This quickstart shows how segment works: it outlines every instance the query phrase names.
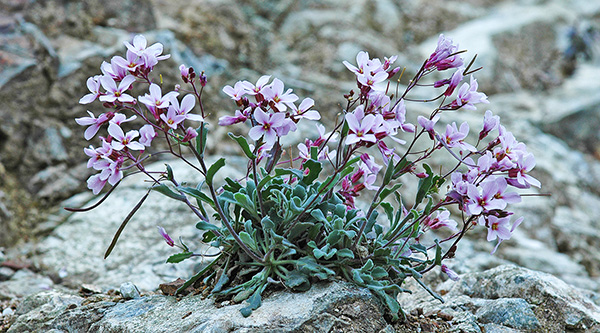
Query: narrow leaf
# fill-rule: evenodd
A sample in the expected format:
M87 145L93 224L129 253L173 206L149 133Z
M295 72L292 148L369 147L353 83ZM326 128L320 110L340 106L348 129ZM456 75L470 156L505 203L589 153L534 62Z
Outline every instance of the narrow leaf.
M252 151L248 143L245 138L246 137L241 136L237 136L230 132L228 135L239 144L243 151L246 156L250 159L252 159L256 158L256 156Z
M225 158L221 158L215 162L208 170L206 176L206 182L210 185L212 186L214 176L218 170L222 168L225 164Z
M160 185L155 185L151 187L151 191L152 190L156 191L166 196L179 201L185 201L186 197L184 195L177 193L173 191L167 186L164 184L158 184Z
M114 236L106 252L105 251L104 259L106 259L110 254L115 246L120 235L129 221L141 206L148 196L150 192L149 190L140 200L127 216L123 221Z
M180 253L172 255L168 258L166 262L169 263L178 263L186 259L191 258L193 253L191 252L182 252L184 253Z

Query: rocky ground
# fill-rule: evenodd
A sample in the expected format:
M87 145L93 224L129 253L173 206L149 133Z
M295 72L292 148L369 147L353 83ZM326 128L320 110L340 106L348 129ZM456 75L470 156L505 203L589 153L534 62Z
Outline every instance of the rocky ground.
M0 247L0 320L4 331L151 331L180 330L204 332L271 330L373 332L453 331L474 332L600 332L600 131L600 2L576 0L428 1L355 0L287 1L187 1L137 0L96 2L0 0L0 125ZM433 271L428 279L447 302L442 305L416 286L410 286L416 293L401 295L400 301L413 324L391 325L383 320L380 304L369 294L339 282L316 287L306 294L274 293L251 318L241 318L236 305L218 304L200 295L177 301L156 291L158 284L189 276L200 262L175 265L163 264L172 249L164 245L155 229L158 223L192 243L200 243L193 219L182 206L154 194L127 227L113 254L106 260L101 258L116 228L146 190L139 179L131 176L103 205L108 208L70 215L61 207L86 205L95 199L84 187L87 177L82 130L72 119L85 113L86 107L76 103L86 93L85 78L98 73L101 61L124 51L122 41L141 31L151 40L164 43L172 58L160 69L167 84L176 82L180 62L208 73L207 104L212 122L230 109L219 89L240 79L256 80L262 73L278 76L299 95L314 97L318 109L332 119L340 108L341 95L353 86L353 77L341 63L363 49L378 57L399 54L399 62L407 67L406 78L434 48L440 31L456 41L485 68L477 74L481 90L489 94L490 107L536 157L537 165L533 175L543 183L542 191L552 197L527 197L515 212L526 219L512 238L491 257L484 230L463 241L451 266L462 278L456 283ZM236 155L236 147L225 139L225 130L215 129L213 156ZM456 113L452 121L468 121L473 129L481 127L481 111ZM183 165L170 161L181 178L196 179ZM134 283L143 296L119 289L124 282ZM418 105L408 110L409 121L428 109ZM238 176L242 170L231 166L225 173ZM244 165L232 156L229 165Z

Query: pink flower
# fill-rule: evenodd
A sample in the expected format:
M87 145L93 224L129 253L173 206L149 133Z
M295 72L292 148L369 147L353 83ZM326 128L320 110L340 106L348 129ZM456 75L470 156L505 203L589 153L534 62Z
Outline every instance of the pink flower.
M96 174L89 177L87 181L88 188L92 190L94 195L97 195L102 189L105 185L107 181L107 179L101 179L100 174Z
M443 34L441 34L438 39L436 50L431 54L425 65L425 69L433 69L434 67L439 71L462 66L463 62L459 55L455 54L458 49L458 45L454 45L451 39L445 38Z
M455 122L451 124L447 125L446 131L443 138L442 138L448 147L452 148L457 146L462 148L473 152L477 150L475 147L463 141L468 136L469 128L468 123L464 122L461 125L459 130Z
M450 218L450 212L446 210L436 211L436 215L433 219L431 216L427 216L423 221L424 225L433 230L438 229L442 227L446 227L453 231L457 231L457 222L451 219Z
M522 222L524 218L522 217L518 218L510 228L510 217L499 218L495 216L491 215L487 217L487 222L486 224L488 228L487 241L492 241L498 238L498 242L491 253L494 254L502 241L506 240L511 238L514 231Z
M101 84L99 80L101 76L98 75L93 77L88 78L86 83L87 87L90 92L90 93L82 97L79 101L80 104L88 104L92 102L101 95L100 88Z
M321 117L318 111L314 110L308 110L314 106L314 100L310 98L305 98L298 107L292 103L288 104L293 111L292 116L299 119L303 118L311 120L319 120Z
M459 90L457 96L456 100L451 103L452 108L463 108L465 109L476 110L475 104L481 103L488 104L487 96L483 93L477 92L478 85L476 80L471 74L470 80L470 84L464 82Z
M139 132L140 136L139 142L143 145L147 147L151 146L151 141L155 138L156 134L156 133L153 126L149 124L143 125Z
M460 278L458 274L454 271L444 264L442 264L441 267L441 271L447 275L451 280L456 281L460 280Z
M142 57L128 50L126 54L126 59L122 57L118 56L113 57L111 61L120 67L132 73L133 73L141 66L145 65L144 61Z
M483 128L479 134L479 140L480 140L486 137L489 133L491 131L497 128L499 124L499 120L500 122L499 116L495 116L493 115L491 110L487 110L484 116L484 119Z
M96 148L90 145L89 148L84 148L84 153L90 157L87 163L87 168L93 168L97 170L101 170L103 165L105 161L104 158L109 156L112 152L112 148L109 143L106 142L106 140L102 139L102 147Z
M126 69L119 66L113 61L116 57L116 56L111 59L111 63L108 63L104 61L101 65L101 70L104 76L110 77L114 80L116 81L120 81L128 75L130 74Z
M264 136L265 141L268 146L272 146L276 142L277 138L277 134L276 129L284 125L285 114L283 113L270 114L266 113L261 109L257 108L254 115L257 125L251 128L249 132L249 137L256 141L257 141Z
M375 85L384 81L388 78L388 73L384 71L380 71L375 73L371 72L366 73L357 75L357 79L362 85L367 86L374 88Z
M363 117L364 114L362 104L356 108L354 113L350 113L346 114L345 118L348 124L350 130L348 136L346 137L345 144L348 145L361 142L369 142L373 143L377 142L375 134L373 134L373 128L376 123L376 117L372 114Z
M170 100L175 97L179 95L179 93L174 91L169 92L163 96L161 88L156 84L152 83L149 88L150 94L146 94L143 96L138 97L139 101L146 105L154 114L156 109L167 108L170 104Z
M101 114L98 118L95 118L94 114L88 110L90 117L86 117L76 118L75 120L79 125L86 126L90 125L86 130L84 134L84 139L89 140L95 136L102 125L107 122L112 118L113 114L111 113L105 113Z
M181 115L176 112L175 109L170 107L167 113L168 114L162 114L161 113L160 118L166 125L172 129L177 129L178 124L182 122L186 119L186 115Z
M294 102L298 99L298 96L292 93L292 89L288 89L288 90L284 92L284 85L282 81L276 78L275 78L271 84L267 86L263 89L263 95L266 100L273 102L274 106L277 110L281 112L287 109L286 103L288 105Z
M135 130L129 131L126 135L118 124L110 123L108 128L108 132L113 139L111 143L112 148L116 150L122 150L126 147L132 150L144 150L144 146L140 143L132 140L139 136L139 132Z
M169 246L173 247L174 246L174 242L170 236L168 234L163 227L157 226L158 229L160 234Z
M232 87L228 85L224 87L223 87L222 91L231 97L231 99L235 100L236 102L241 100L241 99L246 93L243 82L239 81L235 83L234 87Z
M186 130L184 138L181 140L184 142L188 142L197 137L198 133L197 132L194 128L190 127L189 126Z
M418 124L422 127L429 133L431 138L435 137L435 133L434 126L440 118L440 114L436 114L432 119L429 119L422 116L418 116L417 120Z
M188 119L194 121L205 121L201 115L193 114L189 113L195 106L196 97L192 94L188 94L182 99L181 106L176 98L172 98L170 102L169 111L172 109L176 114L184 116L184 119Z
M121 113L114 113L114 115L112 119L110 119L110 122L115 124L120 125L125 122L129 122L134 120L138 117L135 115L130 116L132 117L126 118L126 115L125 115Z
M133 45L128 42L123 42L129 51L142 58L144 62L144 66L150 69L154 67L160 60L168 59L171 55L165 55L159 56L163 51L163 45L160 43L156 43L148 47L146 38L142 35L136 35L133 40Z
M361 51L357 54L356 59L358 67L355 66L351 64L347 61L343 61L343 63L348 69L356 74L364 74L366 69L364 68L368 66L368 61L370 60L369 55L366 51Z
M125 93L124 92L130 88L131 84L135 81L135 77L131 75L128 75L120 82L118 86L113 78L106 76L101 77L100 81L103 87L106 91L105 95L99 97L99 100L105 102L113 102L118 101L124 103L132 103L136 100L133 97Z
M219 120L218 124L222 126L227 126L242 122L244 122L248 119L247 114L251 113L251 109L250 107L246 109L244 113L243 113L239 110L235 110L235 116L223 116L219 118Z
M270 75L263 75L258 79L256 84L252 84L252 83L248 81L244 81L243 80L242 85L246 93L250 95L257 95L262 94L262 91L271 77Z
M510 170L509 171L509 179L507 180L510 185L520 188L529 188L530 186L534 186L540 188L541 184L537 179L533 177L528 174L535 166L535 159L533 154L529 153L525 155L519 155L515 165L517 166Z
M507 203L503 200L495 197L499 190L499 187L497 183L492 181L488 181L481 184L481 193L475 185L469 184L467 189L468 201L467 207L470 214L475 215L481 214L482 212L497 209L504 209Z

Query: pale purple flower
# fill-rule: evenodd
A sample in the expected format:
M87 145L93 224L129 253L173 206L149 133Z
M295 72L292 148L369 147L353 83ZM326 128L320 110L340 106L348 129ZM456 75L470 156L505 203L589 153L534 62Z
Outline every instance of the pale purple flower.
M454 271L444 264L442 264L441 267L441 271L447 275L451 280L456 281L460 280L460 278L458 274Z
M231 99L235 100L236 102L240 100L247 92L244 87L244 86L243 82L239 81L234 84L234 87L227 85L223 87L222 91L232 98Z
M187 80L190 74L190 67L187 67L183 64L182 63L179 67L180 72L181 76Z
M103 169L102 165L107 161L103 158L109 156L112 152L112 148L106 140L102 139L102 147L96 148L90 145L89 148L84 148L84 153L91 158L87 162L87 168L93 168L97 170Z
M419 125L433 136L435 133L434 126L440 118L440 114L436 114L432 119L429 119L422 116L418 116L417 121Z
M357 79L362 85L367 86L374 88L375 85L384 81L388 78L388 73L384 71L380 71L375 73L371 72L366 73L357 75Z
M160 234L168 245L171 247L175 246L174 245L174 242L163 227L159 226L157 226L158 230Z
M87 141L94 137L97 133L100 127L105 123L109 121L112 116L112 113L105 113L101 114L97 119L93 113L88 110L90 117L86 117L76 118L75 121L80 125L85 126L89 126L84 133L84 137Z
M149 124L147 124L141 127L139 132L140 136L139 142L143 145L147 147L151 146L151 144L152 140L156 137L156 133L153 126Z
M174 110L176 114L184 116L184 119L195 121L205 121L201 115L193 114L189 112L195 107L196 97L192 94L187 94L182 100L181 105L178 101L177 98L173 97L170 102L169 111L172 109Z
M133 45L128 42L123 42L128 49L130 51L143 59L146 67L151 68L155 66L158 61L168 59L171 55L167 55L159 56L163 51L163 45L160 43L156 43L148 47L146 38L142 35L136 35L133 40Z
M494 154L499 161L503 159L504 157L508 157L513 163L521 155L527 154L526 145L523 143L517 141L512 133L508 131L500 124L498 128L499 132L499 136L498 138L502 146L494 148Z
M503 201L508 204L518 203L521 202L521 197L518 193L514 192L506 192L508 184L506 178L498 176L492 180L486 179L486 181L494 181L497 185L497 191L493 198L499 199Z
M82 97L79 101L80 104L88 104L96 100L101 94L100 90L100 86L101 84L99 80L101 76L100 77L99 75L88 78L86 83L87 87L90 92L90 93Z
M105 185L107 181L107 179L101 179L100 174L97 174L90 176L87 181L87 184L88 188L92 190L94 195L97 195L102 189Z
M403 98L402 98L394 107L391 112L394 113L396 121L398 121L400 124L399 128L403 131L412 133L415 131L415 127L413 124L407 123L406 122L406 109Z
M348 124L350 130L346 138L345 143L347 145L362 142L369 142L373 143L377 142L375 134L373 134L373 126L375 125L376 117L372 114L362 117L363 113L361 109L362 105L357 107L354 113L350 113L346 114L345 118Z
M463 78L463 74L465 69L466 68L462 67L458 69L457 69L450 79L441 80L434 83L434 87L438 88L447 84L448 86L443 94L445 96L451 96L458 85L462 80Z
M120 181L123 177L123 173L121 169L122 165L124 161L122 156L118 156L115 160L111 160L109 164L100 174L100 179L107 179L108 183L113 186Z
M378 174L379 172L383 167L375 162L374 158L369 155L370 154L365 153L360 156L361 161L362 161L369 171L369 172L374 174Z
M266 100L273 102L275 107L278 111L282 112L286 110L288 105L298 100L298 96L292 93L292 89L288 89L284 93L284 85L282 81L276 78L275 78L272 83L264 88L262 94Z
M197 132L194 128L190 127L188 127L185 132L185 135L183 139L181 140L184 142L188 142L193 139L197 137L198 133Z
M179 95L179 93L174 91L170 91L163 96L161 88L156 84L152 83L149 88L150 94L146 94L143 96L138 97L139 101L146 105L150 110L154 113L156 109L167 108L170 104L170 100L175 97Z
M101 65L101 70L104 76L110 77L114 80L116 81L120 81L124 78L129 74L128 70L117 65L113 60L114 60L116 56L111 60L111 64L104 61Z
M244 122L248 119L247 114L251 113L251 109L250 107L246 109L244 113L243 114L240 110L236 110L234 116L223 116L219 118L219 120L218 124L222 126L227 126L232 125L238 123Z
M438 210L435 217L428 216L424 219L422 223L430 229L434 230L439 228L446 227L453 231L457 231L457 222L450 218L450 212L446 210Z
M252 84L251 82L247 81L243 81L242 84L243 88L244 88L246 93L250 95L255 95L262 94L262 90L267 84L271 77L270 75L263 75L257 80L256 84Z
M438 39L436 50L431 54L425 65L425 69L433 69L434 67L438 70L442 70L459 67L463 65L463 61L459 55L455 54L458 49L458 45L454 45L451 39L445 37L442 33Z
M292 132L296 131L297 127L294 121L293 121L289 118L284 118L281 126L275 128L276 132L277 132L277 136L282 137L286 135L291 131Z
M360 51L356 56L356 60L358 67L355 66L351 64L347 61L343 61L343 63L348 69L356 74L363 74L365 73L365 69L368 65L368 61L370 60L369 55L368 53L364 51Z
M508 183L513 186L520 188L529 188L530 186L534 186L540 188L541 184L537 179L528 174L535 166L535 159L533 154L529 153L525 155L519 155L516 163L516 167L510 170L509 171L509 179L507 179Z
M113 78L106 76L101 77L100 80L102 87L106 90L106 94L99 97L99 100L103 102L113 102L118 101L124 103L131 103L136 100L132 97L124 92L129 89L131 85L135 80L135 76L129 75L122 79L118 86Z
M139 136L139 132L135 130L131 130L125 134L119 125L113 123L109 123L108 132L113 139L111 143L112 148L116 150L122 150L126 147L132 150L144 150L144 146L140 143L132 140Z
M310 110L314 105L314 100L310 98L305 98L297 108L295 104L291 103L289 105L292 110L292 116L296 118L304 118L310 120L319 120L321 117L319 112L315 110Z
M134 73L140 66L144 66L145 63L142 57L128 50L126 53L126 59L120 56L116 56L112 58L111 62L124 69L130 71L128 72Z
M487 110L485 113L483 123L483 128L479 134L479 140L483 139L484 138L493 130L497 128L500 122L500 120L499 116L493 114L491 110Z
M473 152L477 150L475 147L463 141L468 135L469 130L469 126L467 122L462 123L459 130L455 122L451 124L447 125L446 131L443 138L442 138L447 146L451 148L454 147L459 147Z
M489 182L483 182L480 187L482 192L474 185L469 184L467 192L468 198L468 202L467 207L470 214L475 215L481 214L482 212L497 209L503 209L506 207L506 203L501 199L496 198L495 196L498 192L498 184L491 181Z
M249 137L257 142L263 135L265 141L268 146L272 146L276 142L277 138L277 133L276 129L284 125L285 114L283 113L270 114L266 113L261 109L257 108L254 115L257 125L251 128L249 132Z
M110 121L112 123L116 123L114 124L120 125L123 123L132 121L136 119L138 117L135 115L130 116L132 117L127 118L126 115L125 115L121 113L114 113L114 115Z
M181 115L176 112L174 108L169 108L168 112L165 115L164 113L160 115L160 119L169 127L174 130L177 129L178 124L182 122L186 119L186 115Z
M494 254L502 241L506 240L511 238L514 231L522 222L524 218L522 216L516 220L512 226L510 226L510 217L499 218L495 216L491 215L487 217L487 222L486 224L488 228L487 241L492 241L498 238L498 242L491 253Z
M451 106L455 108L461 108L473 110L476 110L475 104L481 103L488 104L487 96L483 93L477 91L478 85L476 79L471 75L470 79L470 83L464 83L459 90L457 96L456 100L451 103Z

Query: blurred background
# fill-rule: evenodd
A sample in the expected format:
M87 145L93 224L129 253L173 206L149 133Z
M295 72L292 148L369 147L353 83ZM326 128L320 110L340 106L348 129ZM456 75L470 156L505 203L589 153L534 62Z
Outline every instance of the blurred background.
M124 40L131 40L136 33L143 33L151 43L161 42L172 56L155 70L163 74L164 88L180 83L178 66L183 63L207 74L209 80L204 94L210 122L235 109L221 88L238 80L254 81L265 73L282 79L300 98L312 97L327 123L341 111L342 96L355 86L354 77L342 64L343 59L353 63L358 50L367 50L372 57L399 55L395 65L407 68L401 83L406 83L434 48L441 32L467 50L467 60L477 54L475 65L485 67L476 74L480 90L488 95L491 105L480 105L477 111L460 111L445 121L469 121L473 132L478 132L486 108L501 116L501 122L536 155L537 166L532 175L544 183L540 192L553 194L549 197L528 197L515 211L526 218L513 240L504 243L494 257L488 255L493 246L485 241L485 229L465 241L455 268L459 273L509 262L556 275L571 284L594 291L600 290L600 91L600 1L559 0L478 0L456 1L434 0L306 0L302 1L216 0L83 0L0 0L0 227L0 246L6 250L48 240L69 217L62 211L63 201L87 191L85 181L91 174L85 164L83 130L73 119L86 115L86 109L99 114L100 105L79 105L77 100L87 93L86 78L100 73L100 62L125 53ZM239 150L226 136L226 129L214 128L211 155L235 155ZM407 116L410 122L433 108L407 105ZM57 273L64 267L46 267Z

